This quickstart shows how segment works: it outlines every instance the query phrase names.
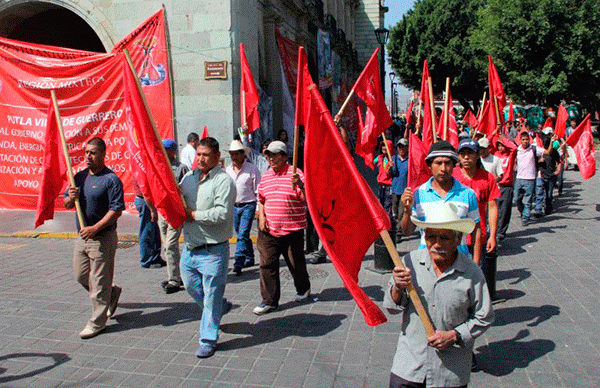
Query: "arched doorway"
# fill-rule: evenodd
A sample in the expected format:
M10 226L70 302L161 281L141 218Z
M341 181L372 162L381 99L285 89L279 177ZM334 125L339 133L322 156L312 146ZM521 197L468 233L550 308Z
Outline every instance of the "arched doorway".
M0 36L11 39L34 43L98 52L107 52L98 36L86 21L72 11L55 4L43 2L20 2L17 4L6 8L0 12Z

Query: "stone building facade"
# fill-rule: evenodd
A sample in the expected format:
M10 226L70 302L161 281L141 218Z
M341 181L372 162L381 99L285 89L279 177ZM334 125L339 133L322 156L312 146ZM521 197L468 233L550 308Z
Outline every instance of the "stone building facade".
M25 41L93 51L110 51L113 45L164 5L170 44L174 85L175 118L178 144L184 144L188 133L194 131L199 133L206 124L210 134L218 139L226 148L240 122L239 105L239 43L243 42L248 60L258 85L272 100L272 124L268 131L275 131L282 126L282 76L275 30L279 29L282 35L306 46L313 78L318 78L317 34L329 36L336 63L333 69L333 85L321 91L330 106L335 111L341 81L351 85L377 45L373 30L383 25L384 7L383 0L176 0L154 1L126 0L1 0L0 5L0 36ZM209 80L204 79L204 63L227 61L227 79Z

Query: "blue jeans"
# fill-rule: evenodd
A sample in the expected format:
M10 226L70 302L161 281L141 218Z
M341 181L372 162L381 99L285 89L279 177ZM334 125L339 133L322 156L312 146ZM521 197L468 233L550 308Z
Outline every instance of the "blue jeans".
M529 221L530 217L533 199L535 188L535 179L521 179L517 178L515 181L515 185L514 189L516 193L516 201L518 210L521 212L521 217L522 221Z
M220 243L207 248L203 246L190 250L186 247L183 251L180 264L181 275L186 289L202 310L200 325L200 334L199 343L203 345L216 346L218 338L218 331L223 310L223 298L225 290L229 255L229 242Z
M245 264L254 264L255 259L253 246L250 237L250 233L256 210L256 202L252 202L239 207L237 206L234 207L234 229L237 235L237 240L235 256L234 269L244 267Z
M536 178L535 199L535 211L540 215L544 215L545 213L546 195L546 191L544 187L544 180L541 178Z
M553 175L552 177L546 178L538 179L538 183L541 187L541 191L543 192L544 196L544 202L542 207L540 207L539 198L538 199L537 210L539 213L547 215L553 212L553 204L552 206L553 198L553 191L557 181L557 176ZM536 192L538 191L536 185Z
M157 222L152 222L150 209L147 206L143 198L136 196L134 202L135 206L139 213L139 218L140 222L139 233L140 265L143 267L147 268L151 265L161 262L161 246L160 231Z

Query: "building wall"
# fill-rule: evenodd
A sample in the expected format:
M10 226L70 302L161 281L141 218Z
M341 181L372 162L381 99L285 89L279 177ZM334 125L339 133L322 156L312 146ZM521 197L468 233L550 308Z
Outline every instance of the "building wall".
M378 45L374 32L375 28L384 27L380 4L384 0L361 0L359 4L356 19L356 28L355 32L356 36L356 46L358 50L358 59L360 63L366 64L366 63Z

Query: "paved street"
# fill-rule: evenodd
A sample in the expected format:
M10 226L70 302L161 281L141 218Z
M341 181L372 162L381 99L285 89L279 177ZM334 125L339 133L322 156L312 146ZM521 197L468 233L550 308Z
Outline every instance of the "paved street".
M375 328L368 327L331 264L309 265L313 295L308 304L291 302L295 292L287 270L282 267L282 297L280 309L259 318L251 312L260 301L257 267L251 268L240 277L229 275L226 295L233 303L233 309L223 318L218 350L214 357L202 360L195 357L200 309L184 291L166 296L158 284L167 272L163 269L140 269L137 243L122 241L117 252L115 281L124 288L118 310L105 333L88 340L81 340L77 335L91 313L85 291L72 278L71 264L72 240L65 238L6 237L15 232L33 230L33 212L2 211L0 215L0 285L0 387L387 387L391 363L399 331L398 316L390 317L389 322ZM556 213L526 227L522 227L515 207L509 235L502 245L498 266L498 296L507 300L495 305L496 323L475 345L482 371L472 374L471 387L600 387L600 324L600 288L599 233L600 203L597 198L600 187L598 175L583 183L578 172L567 171L567 184ZM382 287L389 277L365 270L361 274L361 284L372 299L382 301ZM72 213L60 213L53 224L41 229L49 234L74 231ZM138 215L126 215L120 225L120 234L135 234ZM416 246L416 239L397 244L402 253ZM373 267L372 250L365 260L363 268Z

